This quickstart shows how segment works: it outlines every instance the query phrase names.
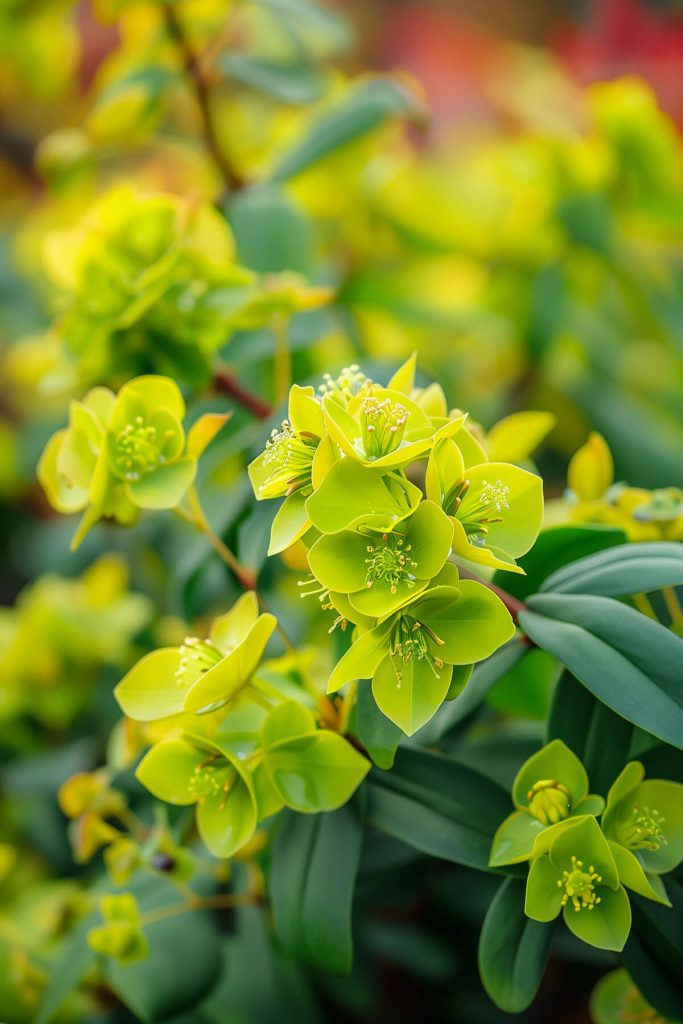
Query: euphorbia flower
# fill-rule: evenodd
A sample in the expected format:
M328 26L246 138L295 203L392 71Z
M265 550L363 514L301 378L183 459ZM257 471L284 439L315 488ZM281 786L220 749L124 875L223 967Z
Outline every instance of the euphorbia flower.
M308 561L313 575L326 590L348 595L351 605L361 613L374 617L384 617L419 594L440 571L450 553L453 529L446 515L430 501L422 501L415 512L392 532L373 532L360 523L354 531L346 530L320 537L309 550Z
M457 581L455 585L438 585L426 590L413 601L403 606L372 627L358 633L352 645L335 667L329 681L328 692L336 691L349 680L371 678L374 697L381 711L410 736L431 718L448 694L454 669L485 659L514 635L514 625L508 611L494 593L482 584L471 581Z
M668 903L664 888L658 876L674 870L683 860L683 785L674 781L655 779L644 779L644 768L640 762L634 761L627 764L610 789L602 822L603 831L611 846L624 884L649 898Z
M257 805L251 773L225 746L216 744L203 737L188 735L172 737L155 744L142 760L136 771L137 778L157 798L176 805L197 805L197 826L201 837L209 850L217 857L230 857L246 843L254 833L258 821Z
M242 596L228 613L214 620L207 640L189 635L179 648L163 648L152 652L141 659L115 688L115 695L123 711L128 717L138 721L153 721L183 712L200 712L228 702L248 686L276 624L275 618L269 612L259 615L256 594L249 592Z
M555 739L523 763L513 783L512 796L516 810L505 819L494 836L489 862L492 867L521 862L546 850L553 834L577 816L600 814L605 803L600 796L589 794L589 782L585 768L573 752L560 740Z
M338 444L344 454L368 468L387 470L405 465L425 454L439 438L455 434L462 426L466 418L463 414L436 427L421 407L401 392L369 384L349 400L345 408L331 396L324 396L323 401L325 423L333 440Z
M620 882L616 862L595 818L588 816L556 832L550 843L548 852L536 857L531 865L527 882L525 912L528 917L541 922L550 922L562 912L566 925L579 939L597 948L619 951L625 946L631 926L630 900Z
M51 504L61 512L86 510L71 547L77 547L93 524L106 515L128 526L135 521L141 509L164 509L176 506L194 479L196 468L196 456L185 452L185 436L182 423L186 408L180 390L172 380L158 376L145 376L129 381L116 396L106 388L95 388L80 402L72 402L69 427L56 433L48 443L39 462L38 475Z
M313 387L294 386L290 389L288 419L284 420L280 428L272 430L263 452L247 467L256 499L285 498L273 522L269 554L275 554L294 543L311 525L305 506L306 499L311 495L314 485L318 485L335 458L330 443L320 444L326 433L320 401L316 399Z
M522 573L514 560L530 549L539 533L543 515L543 495L541 478L509 463L486 462L467 466L456 441L446 438L434 446L427 465L426 495L441 507L452 520L454 527L453 549L456 555L489 566Z

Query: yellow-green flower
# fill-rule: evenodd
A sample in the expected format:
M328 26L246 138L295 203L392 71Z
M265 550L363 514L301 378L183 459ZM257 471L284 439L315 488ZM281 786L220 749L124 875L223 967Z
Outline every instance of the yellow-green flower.
M68 513L86 510L71 546L76 548L93 525L102 517L110 517L124 525L135 523L141 509L165 509L175 507L193 482L196 470L196 457L188 453L182 423L185 413L184 400L175 382L159 375L136 378L124 386L116 396L106 388L95 388L81 401L71 404L69 426L55 434L48 443L38 464L38 477L52 505L60 512Z
M226 703L247 687L276 625L276 619L269 613L259 614L256 595L249 591L239 599L230 611L214 620L207 639L189 635L180 647L163 648L152 652L141 659L117 686L114 692L121 708L128 717L138 721L150 722L185 712L202 712Z

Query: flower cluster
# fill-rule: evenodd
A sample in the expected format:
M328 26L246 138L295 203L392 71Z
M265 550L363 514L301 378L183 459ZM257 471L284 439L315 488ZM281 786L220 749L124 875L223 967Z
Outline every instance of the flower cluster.
M529 860L525 913L535 921L551 921L563 912L565 923L578 938L595 947L619 951L623 948L631 927L631 909L626 889L659 903L670 905L661 876L675 869L683 859L683 784L666 780L644 779L644 768L638 761L629 762L610 788L606 800L588 792L588 777L582 763L562 741L554 740L525 762L514 781L512 795L516 810L502 823L493 840L489 864L495 867Z
M197 827L206 846L217 857L231 857L251 841L259 823L286 806L305 814L336 809L349 799L369 769L369 764L340 733L317 727L314 696L293 685L281 668L261 664L265 649L277 623L271 613L259 613L256 595L247 591L229 612L214 620L207 637L188 636L179 647L156 650L142 658L116 687L115 696L128 719L144 724L144 736L153 743L136 770L138 778L155 797L175 805L196 805ZM102 839L110 842L119 836L115 831Z
M42 454L38 467L38 477L52 506L62 513L85 511L72 544L74 550L94 524L106 516L123 525L135 524L141 509L171 509L179 503L195 479L197 456L226 419L208 414L195 424L187 440L182 424L185 414L185 404L178 386L169 378L150 375L132 379L116 395L107 388L97 387L88 392L80 402L71 402L69 426L53 435Z
M70 229L49 234L45 248L45 261L50 274L63 291L65 308L57 328L68 350L79 359L79 372L87 382L125 378L150 367L197 384L207 380L210 356L227 340L233 315L243 304L255 275L235 264L235 245L227 222L208 204L189 201L167 193L139 193L124 185L109 191L81 223Z
M385 715L410 735L429 720L447 696L454 696L467 679L469 668L492 653L515 633L511 617L497 596L481 583L460 578L454 559L522 572L514 561L531 547L541 527L543 507L541 478L511 463L490 460L460 411L449 412L439 384L415 388L415 357L411 357L384 387L370 380L355 365L343 371L336 381L328 376L319 391L295 386L290 392L288 419L271 433L264 450L248 468L257 499L284 498L272 526L270 553L279 553L301 539L306 549L310 577L301 581L302 595L316 594L323 608L334 611L334 625L354 625L353 643L331 673L329 693L354 680L371 678L375 701Z

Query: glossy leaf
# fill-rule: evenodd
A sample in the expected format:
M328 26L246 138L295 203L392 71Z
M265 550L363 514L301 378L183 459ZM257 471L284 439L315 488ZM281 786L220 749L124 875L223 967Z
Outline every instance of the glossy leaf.
M525 882L508 877L502 884L487 911L479 941L478 960L481 979L488 995L500 1009L508 1013L519 1013L528 1007L534 999L543 976L549 955L553 930L551 925L531 920L524 915Z

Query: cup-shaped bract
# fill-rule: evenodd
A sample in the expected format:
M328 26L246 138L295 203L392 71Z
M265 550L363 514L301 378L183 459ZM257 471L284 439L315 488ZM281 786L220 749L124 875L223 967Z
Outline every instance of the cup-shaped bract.
M490 462L467 466L456 441L447 438L436 444L430 455L426 477L427 495L451 517L454 525L453 549L456 555L495 568L522 572L514 560L529 551L535 541L542 525L543 509L542 478L510 463Z
M410 736L432 717L449 692L454 666L466 666L485 659L514 635L514 624L509 613L497 596L485 586L474 581L458 580L456 586L438 585L425 589L417 598L363 631L359 626L354 642L335 667L329 681L328 692L335 691L352 679L371 678L374 698L382 712Z
M48 443L38 464L38 477L51 504L61 513L85 512L71 545L77 547L94 524L103 517L112 518L123 526L135 523L141 509L168 509L177 505L193 482L196 470L196 456L185 452L185 435L182 424L185 413L184 400L176 383L165 377L150 375L133 379L115 395L106 388L91 389L81 402L71 403L69 426L57 432Z
M675 781L645 778L644 766L635 760L625 767L609 790L602 825L606 837L633 853L647 874L662 875L675 869L683 860L683 785Z
M512 796L516 810L505 819L494 836L489 863L496 866L524 861L546 850L555 833L580 816L600 814L605 803L601 797L590 793L588 776L582 762L561 740L555 739L545 746L522 765L513 783Z
M586 816L555 833L547 851L532 861L527 882L525 912L532 919L543 922L553 921L562 911L566 926L582 941L601 949L620 951L625 945L631 926L631 911L628 896L620 882L618 870L609 845L594 817Z
M355 529L321 536L309 550L308 559L312 573L326 590L347 595L353 608L370 617L383 618L414 598L425 589L442 568L451 550L453 528L447 516L432 502L425 500L420 503L414 513L390 532L379 532L368 529L362 521Z
M269 613L259 614L256 594L247 591L236 603L230 611L214 620L207 639L188 636L181 646L158 649L143 657L128 673L113 692L126 716L138 721L150 722L187 712L200 712L226 704L237 696L248 685L276 625L276 619Z
M257 803L251 774L229 750L202 737L183 735L162 740L149 750L136 770L137 777L154 796L168 803L182 806L197 805L197 826L202 839L213 856L224 858L230 857L249 841L255 831L258 819Z

